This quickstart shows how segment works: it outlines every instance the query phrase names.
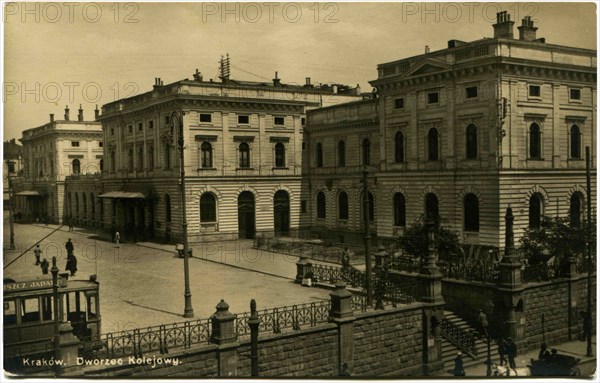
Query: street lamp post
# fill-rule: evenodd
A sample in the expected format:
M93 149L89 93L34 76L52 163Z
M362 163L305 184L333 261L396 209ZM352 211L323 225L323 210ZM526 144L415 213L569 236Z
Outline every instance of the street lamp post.
M178 143L180 154L180 182L182 206L182 227L183 241L184 263L184 278L185 288L184 293L185 307L183 316L186 318L193 318L194 314L192 306L189 276L189 262L187 225L186 210L186 200L185 177L184 150L183 112L173 112L172 121L176 118L179 124L178 131Z
M588 268L587 283L587 311L586 315L587 329L583 328L587 335L587 345L586 356L590 357L593 356L591 334L592 324L591 320L592 312L591 314L592 278L592 248L591 233L592 227L591 222L591 186L590 173L591 169L590 158L590 147L586 145L586 170L587 218L587 231L586 235L587 253L587 264Z
M59 317L61 310L59 310L58 289L58 275L59 269L58 269L55 255L52 258L52 267L51 269L53 289L53 297L54 319L54 325L53 348L54 356L55 360L60 360L60 335L59 331L60 327ZM56 365L56 372L59 372L59 367L60 366Z
M367 293L367 305L372 306L373 296L371 262L371 251L370 253L371 243L369 215L369 211L368 184L368 171L365 165L363 169L363 208L364 230L365 261L366 263L366 278L365 285Z
M10 204L9 215L10 239L10 243L9 250L15 250L14 233L14 203L12 183L12 179L10 170L12 161L8 161L9 170L8 173L8 177L9 199Z

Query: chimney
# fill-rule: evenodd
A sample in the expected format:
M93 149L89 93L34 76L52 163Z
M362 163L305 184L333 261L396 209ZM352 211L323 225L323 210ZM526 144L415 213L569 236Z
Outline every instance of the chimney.
M78 115L78 121L81 122L84 120L83 117L83 111L82 106L80 103L80 107L78 111L79 112Z
M68 104L65 108L64 120L67 121L69 121L69 111Z
M50 114L49 117L50 115L50 121L51 123L54 122L54 114Z
M162 82L160 78L155 78L155 85L154 83L153 88L154 90L158 88L162 85Z
M95 111L95 120L98 120L99 116L99 111L97 103L96 105L94 113Z
M510 15L505 11L497 13L497 23L493 25L494 31L494 38L513 39L513 29L514 21L510 21Z
M430 49L428 45L426 45L425 48L425 54L428 54L430 51Z
M273 83L275 87L277 87L281 86L280 79L278 77L278 73L276 70L275 74L275 78L273 79Z
M538 28L534 26L534 22L532 21L530 16L527 16L522 19L522 25L518 27L519 33L519 39L525 41L536 41L536 32Z
M310 77L306 77L305 80L306 80L305 87L312 87L311 83L311 79Z
M194 79L195 81L199 81L199 82L203 81L203 77L201 73L197 68L195 74L193 74Z

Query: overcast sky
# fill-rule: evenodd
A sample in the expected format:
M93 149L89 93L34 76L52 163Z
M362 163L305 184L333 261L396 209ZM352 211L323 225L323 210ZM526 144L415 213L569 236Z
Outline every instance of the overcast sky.
M71 119L76 119L79 104L83 105L85 119L93 119L94 106L151 90L155 77L161 77L165 84L187 78L198 68L206 79L217 78L220 55L231 54L231 78L255 81L271 81L276 70L284 83L304 83L305 77L311 77L313 82L360 84L364 91L371 90L368 81L377 78L376 65L422 53L427 44L432 51L445 48L449 39L470 41L492 36L496 12L506 9L515 21L515 36L521 18L530 14L538 27L538 37L545 37L547 43L596 49L596 5L591 3L374 3L214 3L80 3L74 7L64 3L4 4L4 139L20 138L22 130L47 123L49 113L54 113L57 119L62 119L65 105L71 106Z

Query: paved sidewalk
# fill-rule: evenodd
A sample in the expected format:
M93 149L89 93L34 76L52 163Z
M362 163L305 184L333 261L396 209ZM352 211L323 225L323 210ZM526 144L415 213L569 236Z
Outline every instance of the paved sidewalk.
M598 351L596 345L596 338L594 335L592 338L593 357L586 356L587 342L579 341L571 341L559 344L549 344L547 350L556 349L558 354L572 356L580 359L579 365L575 366L581 371L581 378L589 378L595 373L597 365L596 355ZM539 348L517 356L516 360L517 368L526 367L531 364L531 359L538 360ZM485 362L483 362L473 366L465 368L466 377L485 377L487 369ZM453 365L445 365L445 371L452 370ZM491 361L499 365L499 359ZM445 376L452 376L452 373L446 373Z

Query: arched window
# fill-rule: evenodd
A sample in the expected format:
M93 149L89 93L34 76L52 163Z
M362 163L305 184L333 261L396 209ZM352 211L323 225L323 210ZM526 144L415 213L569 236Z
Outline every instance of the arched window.
M427 219L432 218L435 222L439 222L439 208L438 199L436 195L432 193L428 193L425 197L425 218Z
M404 162L404 136L402 132L398 131L395 136L395 162L399 163Z
M165 169L171 169L171 147L169 143L166 143L164 147L164 152L165 158L164 156Z
M394 193L394 226L402 227L406 226L406 203L404 195L401 193Z
M321 219L325 219L326 217L326 200L324 192L319 192L317 195L317 218Z
M466 159L476 159L478 155L478 150L477 127L472 124L467 127L466 132Z
M370 156L371 152L371 144L369 139L365 138L362 142L362 153L363 165L370 165L371 160Z
M570 132L570 154L572 159L582 159L581 152L581 135L580 128L576 125L572 125Z
M250 149L249 145L245 142L242 142L239 146L239 167L242 168L249 168L250 166Z
M134 169L134 159L133 148L129 148L127 153L128 155L128 169L129 171L133 171Z
M539 125L535 123L530 125L529 136L529 157L532 159L541 159L541 131Z
M277 143L275 146L275 167L285 167L285 147L283 143Z
M369 217L369 221L374 221L375 213L374 201L374 197L372 193L370 191L368 194L368 202L369 212L368 210Z
M211 193L203 193L200 199L200 223L214 223L217 221L216 208L216 200L215 196Z
M139 147L137 153L137 170L139 171L143 171L144 163L144 152L143 147Z
M529 228L534 229L539 229L541 225L541 222L543 210L543 200L540 194L536 193L531 196L529 203Z
M343 167L344 167L346 162L345 159L345 142L342 140L341 139L338 143L338 166Z
M95 208L95 203L94 192L90 193L90 197L91 209L92 218L94 218L96 209Z
M166 194L165 197L165 222L170 223L171 221L171 199L169 194Z
M348 197L347 193L343 191L339 193L338 198L338 219L343 220L347 220L348 218Z
M78 159L74 159L72 162L73 175L74 174L80 174L80 161Z
M154 149L153 145L149 145L148 148L147 160L148 170L152 171L154 168Z
M438 132L436 128L431 128L428 133L428 160L433 161L437 161L439 158L439 142Z
M104 166L103 159L100 159L99 163L100 173L103 173L104 169ZM52 166L52 163L51 164Z
M475 194L470 193L465 195L464 200L464 230L471 232L479 232L479 200Z
M316 148L316 167L323 167L323 150L322 145L321 143L317 143Z
M201 145L201 167L204 168L212 168L213 166L212 145L208 142L204 141Z
M115 151L113 150L111 151L110 152L110 158L111 172L116 172L116 162Z
M570 202L569 219L570 225L574 227L578 227L581 225L582 205L582 201L583 199L581 193L576 192L571 195Z
M83 218L86 219L87 217L87 197L85 193L82 193L82 204Z

